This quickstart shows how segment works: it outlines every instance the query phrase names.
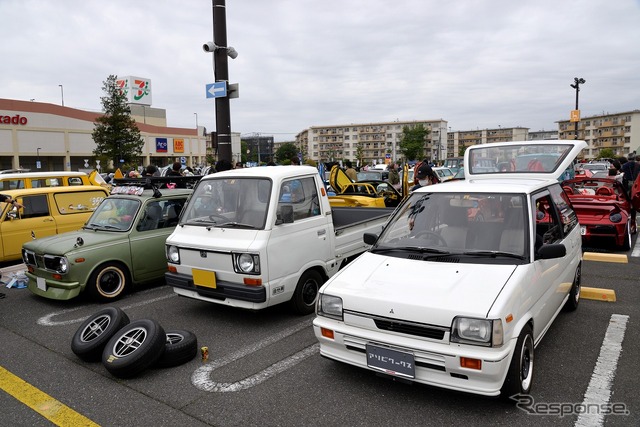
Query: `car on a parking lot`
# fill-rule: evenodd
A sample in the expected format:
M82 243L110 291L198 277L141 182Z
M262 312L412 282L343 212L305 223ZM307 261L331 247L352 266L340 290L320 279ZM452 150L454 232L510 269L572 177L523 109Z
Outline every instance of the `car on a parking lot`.
M102 301L115 300L131 287L144 283L163 279L167 266L164 249L165 240L175 229L182 209L191 193L192 189L170 189L144 188L140 186L114 186L111 196L103 200L80 230L24 243L22 250L22 259L27 267L28 289L34 294L51 299L66 300L73 298L86 290L95 298Z
M92 214L94 210L109 193L107 189L97 185L75 185L65 186L16 189L3 192L19 202L24 207L18 208L5 203L0 203L0 262L17 260L21 259L21 249L23 244L33 239L41 238L79 229Z
M465 156L466 179L417 189L396 210L379 235L365 234L364 241L373 246L331 279L321 288L313 325L322 356L400 379L477 394L508 397L518 394L529 394L532 388L535 363L534 348L542 339L561 309L575 310L579 304L582 254L580 228L569 198L562 189L558 179L586 145L584 141L555 140L542 143L520 141L472 146L467 149ZM474 172L474 158L498 158L511 160L524 153L555 153L557 162L542 162L541 168L516 172ZM484 204L496 208L490 219L470 221L470 212ZM538 216L538 207L546 207L546 215Z
M579 220L582 238L584 243L603 238L612 240L621 250L630 250L632 241L632 234L637 233L636 218L636 212L640 206L633 206L630 198L621 183L613 177L594 178L579 174L576 178L564 181L561 185L571 201Z
M432 169L438 176L441 183L449 180L453 179L454 175L454 174L451 169L444 167L433 167Z

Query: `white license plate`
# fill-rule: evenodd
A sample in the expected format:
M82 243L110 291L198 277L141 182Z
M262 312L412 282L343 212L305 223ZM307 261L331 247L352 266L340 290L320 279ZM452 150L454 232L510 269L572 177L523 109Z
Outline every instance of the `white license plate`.
M379 370L391 375L399 376L409 378L415 378L415 374L414 355L411 353L403 352L383 347L367 344L366 349L367 365L372 368Z
M580 229L581 235L586 235L586 228L585 226L581 226Z
M43 291L47 291L47 287L45 279L41 277L38 277L36 278L37 288Z

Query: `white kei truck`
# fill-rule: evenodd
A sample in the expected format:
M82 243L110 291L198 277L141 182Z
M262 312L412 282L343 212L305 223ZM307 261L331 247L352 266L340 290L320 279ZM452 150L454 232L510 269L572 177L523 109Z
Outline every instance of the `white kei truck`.
M168 271L165 275L166 281L178 295L224 305L253 310L257 310L289 301L297 314L313 313L320 286L343 266L369 248L363 239L364 233L380 233L393 208L331 207L323 181L317 170L309 166L267 166L231 170L208 175L202 178L182 211L179 224L166 241Z

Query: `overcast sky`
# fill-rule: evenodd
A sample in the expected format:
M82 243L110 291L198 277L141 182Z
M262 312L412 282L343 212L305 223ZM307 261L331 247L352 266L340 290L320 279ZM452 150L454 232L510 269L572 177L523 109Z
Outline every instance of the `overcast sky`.
M227 39L240 55L235 60L229 59L229 81L240 85L240 98L230 100L232 132L274 135L278 141L295 139L295 134L311 126L402 120L445 119L453 130L523 126L533 131L557 129L556 121L567 119L575 104L574 76L586 79L579 97L582 116L640 109L640 0L545 0L525 1L503 0L226 0ZM0 97L60 104L62 96L59 84L63 85L65 107L101 111L102 83L110 74L151 78L153 107L166 109L168 126L195 127L195 123L215 131L214 100L205 98L205 85L214 81L212 55L203 52L202 44L213 39L212 0L0 0L0 38L3 48Z

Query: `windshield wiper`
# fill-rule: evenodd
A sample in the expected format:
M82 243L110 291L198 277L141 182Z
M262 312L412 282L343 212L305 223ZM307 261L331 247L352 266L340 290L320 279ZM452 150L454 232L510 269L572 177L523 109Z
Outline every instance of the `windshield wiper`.
M241 223L237 222L227 222L220 224L216 224L215 227L234 227L251 229L255 229L256 227L250 224Z
M486 257L496 258L497 257L506 257L519 259L524 260L525 256L513 253L500 251L468 251L461 254L466 255Z
M401 251L405 251L423 253L427 253L441 255L447 255L452 253L445 250L427 247L417 247L409 246L407 247L377 247L370 249L370 252L375 253L390 252Z
M119 227L114 225L108 224L100 224L90 223L82 228L94 230L99 229L108 229L123 230Z

